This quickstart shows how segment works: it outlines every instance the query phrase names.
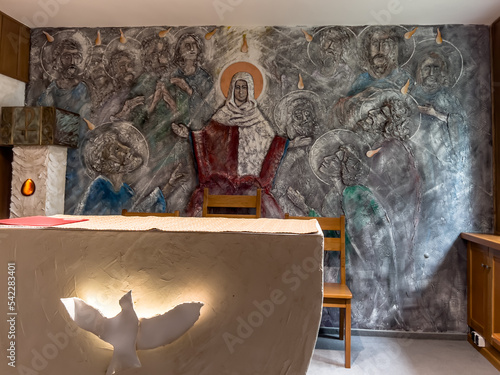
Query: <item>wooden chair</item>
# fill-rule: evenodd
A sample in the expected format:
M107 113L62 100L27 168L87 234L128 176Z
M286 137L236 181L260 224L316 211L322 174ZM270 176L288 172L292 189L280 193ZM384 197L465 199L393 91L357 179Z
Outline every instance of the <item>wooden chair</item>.
M345 258L345 217L305 217L289 216L289 214L285 214L285 219L293 219L306 220L315 219L319 222L320 226L323 231L340 231L340 238L324 237L324 251L336 251L340 252L340 283L330 283L324 282L324 288L323 307L334 307L340 309L339 328L339 339L344 340L344 323L345 325L345 367L350 369L351 329L351 304L352 294L346 283Z
M217 217L240 218L261 218L261 189L257 189L256 195L210 195L208 188L204 188L204 193L202 217ZM212 207L219 208L244 208L248 209L255 208L255 214L240 214L210 213L208 209Z
M130 212L125 209L122 210L122 215L125 216L144 216L142 217L148 216L167 217L179 217L180 215L180 211L176 210L172 213L160 213L140 212Z

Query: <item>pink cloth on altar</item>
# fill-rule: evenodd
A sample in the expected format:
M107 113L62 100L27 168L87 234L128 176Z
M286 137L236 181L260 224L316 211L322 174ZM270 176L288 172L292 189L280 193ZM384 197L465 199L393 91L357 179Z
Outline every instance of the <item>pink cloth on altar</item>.
M48 227L66 224L76 223L79 222L86 221L89 219L71 219L71 220L52 217L40 216L33 216L29 217L24 217L0 220L0 225L30 226L41 227Z

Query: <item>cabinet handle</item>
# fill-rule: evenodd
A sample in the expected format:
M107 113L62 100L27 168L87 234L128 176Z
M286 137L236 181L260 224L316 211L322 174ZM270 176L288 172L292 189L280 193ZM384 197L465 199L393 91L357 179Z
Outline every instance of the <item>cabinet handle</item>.
M481 264L481 266L487 270L491 268L489 266L485 264Z

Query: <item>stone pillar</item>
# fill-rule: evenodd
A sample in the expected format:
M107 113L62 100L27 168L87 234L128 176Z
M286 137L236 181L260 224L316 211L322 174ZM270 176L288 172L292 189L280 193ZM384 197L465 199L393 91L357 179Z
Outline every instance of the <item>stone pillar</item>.
M52 107L2 107L2 113L0 127L0 146L13 146L12 178L10 208L10 218L30 216L47 216L64 213L65 180L67 161L67 147L77 148L78 144L80 118L78 114ZM24 195L21 188L29 178L34 182L35 190L32 195Z
M29 216L48 216L64 213L65 180L67 157L67 148L60 146L13 146L14 153L12 167L12 189L10 209L10 217L13 218ZM24 183L27 179L32 179L35 184L35 193L29 197L22 194L21 190Z

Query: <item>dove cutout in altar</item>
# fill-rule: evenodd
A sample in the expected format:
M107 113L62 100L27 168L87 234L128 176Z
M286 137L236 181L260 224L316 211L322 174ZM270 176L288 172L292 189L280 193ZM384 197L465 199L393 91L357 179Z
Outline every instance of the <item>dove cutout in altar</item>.
M201 309L204 304L200 302L183 303L164 313L150 318L138 318L134 309L131 292L130 290L119 301L122 311L112 318L107 318L97 309L78 298L62 298L61 300L70 316L80 328L93 333L103 340L112 345L114 349L112 358L105 375L111 375L126 369L142 367L136 351L157 348L171 343L188 331L199 318Z

